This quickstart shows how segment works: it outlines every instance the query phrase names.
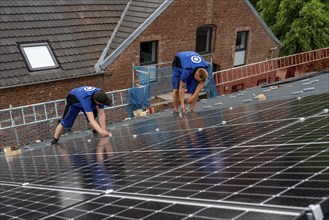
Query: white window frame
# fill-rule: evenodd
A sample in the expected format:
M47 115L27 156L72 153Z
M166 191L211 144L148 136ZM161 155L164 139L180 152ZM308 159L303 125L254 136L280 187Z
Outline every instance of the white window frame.
M236 37L236 47L234 55L234 67L239 66L245 65L246 64L246 60L247 48L249 31L238 31ZM239 38L238 37L239 33L241 36L240 35L240 40L238 43Z
M139 64L142 66L154 68L158 67L157 66L157 59L158 45L158 41L149 41L145 42L141 42L141 44L146 43L150 43L151 45L151 57L148 58L148 61L142 62ZM150 82L156 82L157 80L157 73L155 70L154 72L150 72ZM142 56L144 57L148 55L146 54L142 54L142 49L141 49L140 53L141 58Z
M197 29L196 44L196 52L198 52L200 54L204 54L211 53L212 45L212 39L213 27L207 26L205 27L201 27ZM199 42L200 40L201 39L197 36L201 36L201 34L204 34L205 32L206 38L206 42ZM202 51L199 51L197 47L200 43L203 44L204 44L205 48L202 48Z
M59 67L59 66L51 49L48 43L44 42L46 43L36 43L20 44L20 49L22 53L26 63L30 71L38 71L42 70L55 69Z

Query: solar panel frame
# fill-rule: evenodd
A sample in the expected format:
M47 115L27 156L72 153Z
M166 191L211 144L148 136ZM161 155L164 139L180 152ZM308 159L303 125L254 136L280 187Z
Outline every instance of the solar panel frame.
M89 134L77 136L55 147L46 146L42 148L24 151L21 156L9 161L0 156L1 177L0 186L0 218L30 219L34 218L47 219L112 219L151 219L160 218L183 219L216 219L220 213L224 219L246 219L250 218L263 219L302 219L320 212L329 216L329 112L328 92L304 97L238 105L237 98L232 99L226 107L219 107L177 117L169 114L159 115L145 119L126 121L112 129L113 137L104 142L102 138ZM199 105L210 105L210 101ZM272 95L281 92L277 89ZM314 205L314 210L309 205ZM233 108L227 108L232 104Z

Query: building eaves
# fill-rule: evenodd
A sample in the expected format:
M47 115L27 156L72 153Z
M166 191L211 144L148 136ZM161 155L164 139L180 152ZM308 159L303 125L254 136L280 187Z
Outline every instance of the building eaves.
M63 72L62 70L55 70L47 71L47 73L45 73L38 75L38 74L26 76L16 77L4 78L0 79L0 89L5 89L12 88L20 86L35 85L33 84L46 83L56 81L79 78L80 77L84 76L89 76L102 75L102 73L95 73L92 67L87 68L89 69L84 69L68 71Z

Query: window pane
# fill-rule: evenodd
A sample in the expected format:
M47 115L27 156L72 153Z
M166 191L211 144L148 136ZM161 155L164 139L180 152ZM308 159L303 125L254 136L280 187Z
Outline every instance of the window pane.
M157 61L157 43L156 41L152 41L150 42L145 42L141 43L140 58L140 64L143 65L147 64L156 63Z
M246 48L247 32L239 32L237 33L236 44L236 50L241 50L246 49Z
M234 66L244 65L246 60L247 39L248 33L247 31L242 31L244 32L237 32L236 41L236 47L234 57Z
M234 66L237 66L245 64L245 56L246 52L244 49L243 51L239 51L235 52L234 62Z
M157 64L157 41L151 41L149 42L142 42L140 45L140 64L141 66L145 66L153 68L156 68L156 65L151 65L153 64ZM150 71L150 82L155 82L157 77L156 71Z
M212 28L201 28L197 30L196 48L196 52L203 53L207 53L211 51L211 42Z
M56 63L54 62L53 58L50 53L47 47L48 46L30 46L28 47L22 47L26 56L28 60L27 60L32 68L33 69L40 68L44 68L48 67L50 68L54 68L56 67Z

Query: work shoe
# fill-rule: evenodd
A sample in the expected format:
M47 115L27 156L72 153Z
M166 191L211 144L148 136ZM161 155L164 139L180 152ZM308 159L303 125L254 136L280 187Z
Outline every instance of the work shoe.
M179 116L179 112L176 112L175 110L171 113L175 116Z
M51 140L51 145L57 144L59 140L60 139L53 138L52 142Z

